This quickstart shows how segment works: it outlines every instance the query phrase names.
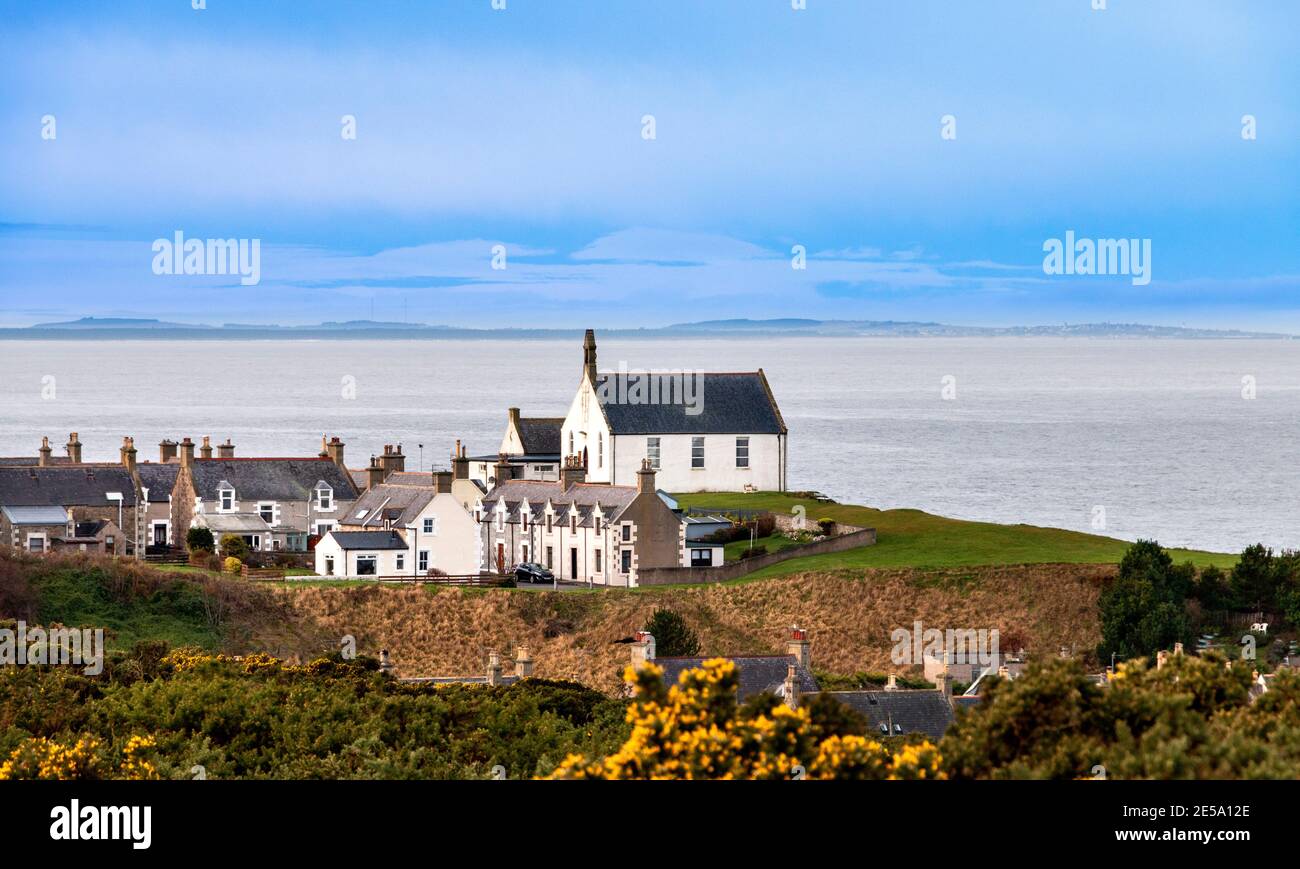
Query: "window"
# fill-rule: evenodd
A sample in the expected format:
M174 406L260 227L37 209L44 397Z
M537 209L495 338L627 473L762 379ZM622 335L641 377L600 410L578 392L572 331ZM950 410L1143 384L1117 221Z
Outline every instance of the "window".
M545 562L547 569L553 569L553 549L551 546L547 546L545 550L546 555Z
M333 556L327 556L324 560L324 569L325 575L330 576L334 575L335 569L335 564Z
M321 510L333 510L333 496L332 489L327 485L322 483L317 486L316 493L317 502L316 507Z
M749 437L736 437L736 468L749 468Z
M625 574L631 572L632 552L630 549L623 549L621 552L621 572Z
M572 533L576 533L578 518L576 509L574 508L570 514L570 529Z
M574 438L573 433L571 430L568 437L568 455L575 455L574 442Z
M498 509L496 519L496 527L498 531L504 531L505 519L505 514L504 510ZM503 506L504 502L502 502Z
M602 572L602 550L594 550L594 560L595 572L599 574Z
M691 551L691 567L705 567L712 566L712 549L708 548L693 548Z
M704 437L692 437L691 446L691 467L694 469L701 469L705 467L704 460Z
M661 451L660 444L660 438L656 437L649 437L646 443L646 457L649 459L652 469L659 470L660 466Z
M594 529L597 534L601 533L602 521L601 517L597 515L593 517Z
M328 533L336 527L336 523L332 520L321 520L313 523L314 533L320 536L323 536Z
M377 574L377 555L359 555L357 558L357 575L362 576L373 576Z
M433 517L423 519L423 533L428 534L436 534L436 523Z
M527 544L523 544L522 547L522 561L526 563L529 562L529 548Z
M395 569L398 571L404 571L405 567L405 553L399 552L395 554Z
M274 504L270 503L259 503L258 508L258 515L269 525L274 524Z
M546 518L546 528L547 532L551 532L553 529L553 513L547 513Z
M45 539L44 535L29 535L27 539L27 547L30 552L42 552L45 547Z
M598 468L603 468L603 432L598 432Z
M417 557L417 568L422 573L427 573L430 567L430 554L428 550L419 550Z
M235 491L231 488L222 488L219 493L221 511L234 511Z
M624 523L621 527L622 540L625 542L631 542L631 525L628 523Z

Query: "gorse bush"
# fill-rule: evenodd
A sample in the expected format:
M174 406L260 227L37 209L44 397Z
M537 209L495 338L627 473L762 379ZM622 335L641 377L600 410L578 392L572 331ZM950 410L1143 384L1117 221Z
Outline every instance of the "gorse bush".
M296 667L262 654L236 659L190 649L159 656L155 644L113 658L99 680L68 669L29 667L0 670L0 762L11 761L10 777L131 777L191 778L193 766L202 765L208 778L486 778L499 763L511 778L548 774L568 753L613 751L625 736L624 703L574 683L529 679L510 686L404 684L380 673L374 659L324 659Z
M733 661L717 658L682 674L678 685L666 687L662 669L652 664L627 669L625 679L635 690L635 698L626 714L633 731L621 749L599 761L573 754L551 777L556 778L647 779L788 779L792 778L849 779L942 779L939 754L929 742L903 743L891 746L859 735L820 735L807 708L791 709L784 704L738 705L739 672Z

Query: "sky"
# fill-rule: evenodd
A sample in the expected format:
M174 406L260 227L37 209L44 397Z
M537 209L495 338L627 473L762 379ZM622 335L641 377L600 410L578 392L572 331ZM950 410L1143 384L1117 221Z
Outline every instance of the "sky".
M934 321L970 325L1131 322L1300 332L1300 4L1287 0L1006 0L979 2L790 0L568 2L564 0L383 0L379 2L188 0L35 3L0 1L0 327L97 316L196 322L297 324L364 319L472 326L634 327L741 317ZM1150 283L1121 274L1046 274L1044 244L1072 232L1076 238L1150 240ZM230 275L156 274L155 240L256 239L260 266L256 285Z

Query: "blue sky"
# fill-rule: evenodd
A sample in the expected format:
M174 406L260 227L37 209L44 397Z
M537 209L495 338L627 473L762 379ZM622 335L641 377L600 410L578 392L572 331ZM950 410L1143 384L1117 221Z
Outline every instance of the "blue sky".
M300 323L367 318L467 325L644 326L726 317L905 319L995 325L1114 320L1300 331L1300 10L1291 0L1232 3L1191 0L1068 0L853 2L813 0L796 12L788 0L609 2L510 0L501 12L488 1L262 2L125 1L0 4L0 325L21 325L90 314L208 322ZM180 231L190 238L260 238L262 282L249 288L227 277L153 275L151 243ZM1152 282L1136 287L1127 277L1044 275L1042 243L1072 230L1084 238L1151 238ZM807 269L789 267L794 244L807 249ZM340 136L342 115L356 116L356 140ZM1242 115L1256 117L1257 139L1242 139ZM505 245L507 268L491 269L491 248ZM940 137L942 116L956 117L956 139ZM656 139L641 137L645 114L655 116ZM44 116L55 117L56 139L41 138Z

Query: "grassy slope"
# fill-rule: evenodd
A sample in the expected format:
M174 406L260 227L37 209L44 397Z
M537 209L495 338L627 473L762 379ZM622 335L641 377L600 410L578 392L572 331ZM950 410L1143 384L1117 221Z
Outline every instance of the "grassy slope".
M746 580L811 571L876 567L941 567L1016 564L1073 563L1118 563L1129 543L1113 538L1057 529L1025 525L1007 525L951 519L909 509L881 510L854 505L826 504L781 493L766 492L750 494L726 493L697 493L675 496L683 506L760 510L790 514L796 505L804 506L809 524L825 516L855 526L876 528L878 544L840 553L792 559L749 575ZM1189 550L1169 550L1177 562L1189 560L1199 566L1217 565L1229 568L1237 562L1237 555Z

